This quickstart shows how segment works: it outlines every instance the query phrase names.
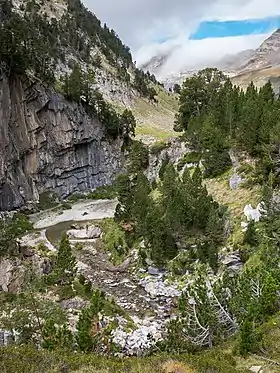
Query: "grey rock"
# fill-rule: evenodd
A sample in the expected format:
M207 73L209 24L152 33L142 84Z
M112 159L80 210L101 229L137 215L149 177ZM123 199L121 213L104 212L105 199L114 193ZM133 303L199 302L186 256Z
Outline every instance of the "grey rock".
M158 275L160 274L160 270L157 268L149 266L148 269L148 273L151 275Z
M42 274L46 274L50 272L52 268L52 265L50 259L41 257L36 253L34 251L34 255L30 257L19 257L11 259L3 258L0 262L0 291L6 292L17 293L19 292L24 284L30 280L30 276L33 275L41 276Z
M184 142L178 139L170 140L168 146L164 149L158 154L149 154L149 165L146 171L146 175L150 182L151 181L156 180L163 162L167 156L171 164L177 164L178 162L189 150Z
M224 256L221 260L222 264L232 271L239 271L241 270L243 266L243 262L241 260L238 252L234 252Z
M102 232L100 228L96 226L92 225L79 229L72 229L67 232L67 233L70 238L79 239L93 239L98 238L100 237Z
M76 297L74 298L62 301L61 303L61 307L66 310L72 309L77 310L83 309L84 308L88 306L90 302L88 301L86 301L79 297Z
M94 189L100 186L111 184L122 169L124 162L124 156L121 150L121 140L107 140L104 126L95 118L89 117L80 105L65 100L63 96L50 89L44 87L38 83L31 84L14 77L13 81L2 75L0 82L0 120L1 124L0 141L0 210L10 210L18 208L39 199L39 194L46 192L56 192L62 199L75 192L83 192Z
M0 346L6 346L12 344L14 341L14 337L12 333L8 331L4 330L0 330Z
M235 174L231 176L229 181L230 187L233 190L237 189L239 186L243 181L242 177L240 175L236 174Z

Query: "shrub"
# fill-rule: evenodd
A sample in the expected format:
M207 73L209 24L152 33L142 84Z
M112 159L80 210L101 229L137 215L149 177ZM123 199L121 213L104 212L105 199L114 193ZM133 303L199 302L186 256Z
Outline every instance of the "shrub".
M202 157L202 154L197 152L192 152L190 153L186 153L179 161L177 165L177 170L180 171L183 169L186 164L195 164L199 163Z
M147 147L140 141L133 141L129 157L130 162L129 166L129 170L134 173L147 168L149 164L149 151Z
M92 192L87 195L87 198L96 200L101 199L112 199L116 198L117 194L116 189L114 185L110 185L108 186L102 186L97 188Z
M112 254L112 261L116 263L121 261L128 251L128 246L126 240L126 234L124 230L112 219L105 219L102 224L102 226L104 233L102 239L105 245L106 250Z
M54 207L58 205L58 198L56 194L55 193L47 192L43 192L43 193L39 195L39 201L38 205L37 205L40 210L45 210Z
M211 151L207 153L203 162L203 165L205 168L204 176L207 178L210 177L216 177L221 175L231 168L232 164L231 159L227 151L226 150L218 151L214 150L216 151Z
M63 209L64 210L68 210L72 209L72 207L70 203L65 201L63 201L62 200L61 205Z
M168 147L168 144L167 143L163 141L161 141L154 143L150 148L150 153L153 155L159 155L162 151Z

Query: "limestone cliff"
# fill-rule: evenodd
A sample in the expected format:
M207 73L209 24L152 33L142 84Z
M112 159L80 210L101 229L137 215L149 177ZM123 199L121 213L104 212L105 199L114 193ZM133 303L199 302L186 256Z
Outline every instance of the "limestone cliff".
M110 184L121 169L123 164L123 155L121 151L121 140L111 140L106 138L104 128L98 120L87 115L84 108L75 103L66 100L52 89L47 89L37 82L30 83L19 78L1 76L0 83L0 210L9 210L20 207L31 201L37 200L40 193L47 191L54 191L63 198L74 192L88 191L102 185Z

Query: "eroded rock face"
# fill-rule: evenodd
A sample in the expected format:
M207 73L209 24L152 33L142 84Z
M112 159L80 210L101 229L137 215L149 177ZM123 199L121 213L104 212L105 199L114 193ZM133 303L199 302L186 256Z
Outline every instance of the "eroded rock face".
M168 158L170 163L177 164L180 159L188 152L190 152L186 144L182 141L178 139L170 140L169 146L161 151L157 154L150 154L149 159L149 166L146 171L146 175L149 180L152 181L157 179L160 169L165 159Z
M6 292L17 293L21 291L22 287L27 284L30 279L30 276L35 275L39 276L50 273L52 269L52 264L50 259L45 257L41 257L36 251L31 248L20 248L20 253L18 257L10 258L4 258L0 260L0 291Z
M110 184L122 168L124 159L121 149L121 140L108 140L105 135L104 128L97 119L89 117L81 106L68 101L61 95L36 83L24 82L17 78L8 79L4 75L0 79L0 121L1 125L0 136L0 210L9 210L20 207L31 201L38 200L39 194L46 191L56 192L63 198L74 192L81 192L90 190L100 186Z

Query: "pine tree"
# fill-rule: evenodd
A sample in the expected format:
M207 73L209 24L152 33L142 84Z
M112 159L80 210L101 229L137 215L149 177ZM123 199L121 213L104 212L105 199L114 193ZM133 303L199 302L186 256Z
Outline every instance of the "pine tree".
M83 309L79 317L79 319L77 325L77 342L79 349L80 350L84 352L88 352L92 350L93 346L93 342L91 334L92 324L92 314L90 309L86 308L87 309Z
M122 127L122 131L124 138L125 143L126 145L130 143L130 137L134 137L135 135L136 121L134 116L131 110L125 109L122 114L120 118L121 123Z
M251 319L247 316L243 322L240 327L239 341L238 348L239 346L239 351L242 356L246 356L249 352L253 352L256 347L256 339L257 341L256 332L254 327L254 323L250 320Z
M55 323L53 319L47 319L43 327L43 334L42 336L43 340L42 347L49 350L54 350L57 346L57 342L56 337L57 331L55 325Z
M88 352L92 351L95 345L94 332L94 322L98 322L98 313L103 309L105 301L105 297L104 293L97 289L93 294L90 305L88 308L82 310L78 321L77 328L77 341L79 349L84 352Z
M247 229L244 235L243 243L248 244L251 246L255 247L257 246L259 242L259 238L257 233L256 230L254 221L250 221L247 227Z
M136 224L136 230L139 235L144 235L146 231L146 218L147 214L151 201L149 196L151 189L149 182L147 178L143 172L138 172L136 180L136 184L134 188L133 197L133 202L132 213L133 219Z
M66 324L62 324L64 325L58 329L57 334L57 338L56 336L58 347L62 349L69 350L69 351L73 349L74 341L73 335L71 331L69 329Z
M62 238L59 247L55 264L54 273L55 278L57 283L64 285L70 285L74 279L76 272L76 260L72 253L72 251L68 236L65 234Z

